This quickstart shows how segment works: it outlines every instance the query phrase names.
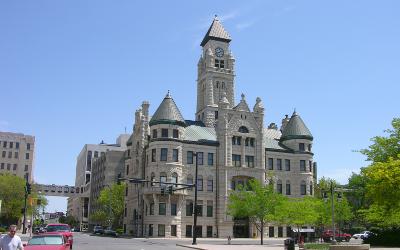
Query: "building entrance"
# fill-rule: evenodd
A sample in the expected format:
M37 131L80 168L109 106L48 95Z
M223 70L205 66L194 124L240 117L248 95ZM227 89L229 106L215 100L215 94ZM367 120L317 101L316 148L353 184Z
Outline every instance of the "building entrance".
M249 219L248 217L246 218L234 218L233 235L236 238L248 238L250 237L249 228Z

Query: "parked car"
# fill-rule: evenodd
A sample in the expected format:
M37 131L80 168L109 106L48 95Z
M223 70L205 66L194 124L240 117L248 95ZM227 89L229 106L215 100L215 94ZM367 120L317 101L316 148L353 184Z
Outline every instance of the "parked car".
M103 234L104 232L104 230L102 226L95 226L93 230L93 233L96 234Z
M72 249L73 245L73 234L69 225L67 224L48 224L45 229L46 231L45 235L51 234L55 234L60 233L64 235L68 240L68 241L70 244L70 249Z
M361 239L366 236L369 237L367 236L369 232L370 233L372 232L368 231L363 231L363 232L356 234L355 233L352 237L356 239Z
M118 237L118 233L114 230L110 229L112 228L108 228L104 230L104 235L112 236L114 237Z
M366 234L361 236L361 240L362 238L364 240L369 238L373 236L376 236L376 234L372 232L368 231L367 232Z
M350 235L352 234L344 233L339 233L339 231L336 231L335 234L335 240L340 241L344 241L349 242L352 236ZM324 241L324 242L328 242L332 241L333 237L333 231L331 230L326 230L322 233L322 237Z
M55 233L49 234L43 233L45 234L35 235L26 243L28 244L24 244L24 249L27 250L70 250L70 243L68 239L64 234L60 233Z

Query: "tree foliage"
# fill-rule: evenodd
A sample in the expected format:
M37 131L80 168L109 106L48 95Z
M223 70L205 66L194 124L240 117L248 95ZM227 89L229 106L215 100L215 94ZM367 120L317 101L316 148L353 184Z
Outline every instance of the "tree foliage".
M22 211L21 211L24 206L25 186L25 180L20 177L8 174L2 174L0 177L0 200L2 200L1 219L4 224L16 223L22 215Z
M111 222L111 225L115 228L119 228L122 224L124 209L124 199L126 184L122 183L120 184L114 184L110 187L104 188L100 193L99 197L96 202L100 205L100 209L95 212L93 218L101 224L105 224L104 215L106 215L106 221Z
M278 213L277 212L284 203L285 197L279 194L274 191L272 185L267 185L265 186L255 179L251 179L246 187L239 187L239 190L232 192L229 196L228 213L232 216L238 218L244 218L248 217L251 222L255 224L257 230L261 232L261 246L263 243L263 231L265 223L276 221Z

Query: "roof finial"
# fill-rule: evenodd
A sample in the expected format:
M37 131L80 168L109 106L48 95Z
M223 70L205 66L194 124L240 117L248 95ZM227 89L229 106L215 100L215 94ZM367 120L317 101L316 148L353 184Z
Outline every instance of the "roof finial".
M296 108L294 108L294 112L293 112L292 116L294 116L298 115L296 111Z
M215 13L214 20L218 20L218 15L216 14Z
M245 96L243 92L241 95L241 99L244 100L245 100Z
M168 90L166 97L167 98L171 98L170 90Z

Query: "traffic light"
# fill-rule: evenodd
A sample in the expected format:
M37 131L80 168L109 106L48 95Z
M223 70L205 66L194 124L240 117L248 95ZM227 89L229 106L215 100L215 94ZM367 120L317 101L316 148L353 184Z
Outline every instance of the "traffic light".
M26 190L27 194L31 194L31 184L30 183L26 183Z
M171 196L173 194L174 190L173 191L173 186L171 185L172 186L168 186L168 192Z
M166 188L164 187L165 186L161 187L161 195L164 196L166 192Z

